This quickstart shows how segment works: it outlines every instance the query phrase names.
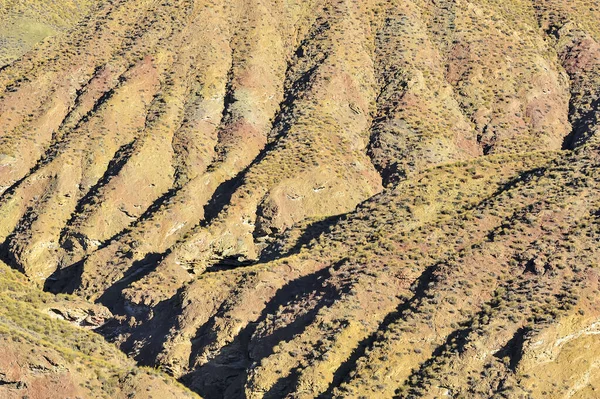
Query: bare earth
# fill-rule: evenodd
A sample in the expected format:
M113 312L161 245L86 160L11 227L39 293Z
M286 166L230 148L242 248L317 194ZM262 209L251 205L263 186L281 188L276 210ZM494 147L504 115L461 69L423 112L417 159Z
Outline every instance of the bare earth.
M66 1L0 0L0 81L0 398L210 398L600 398L600 0L130 0Z

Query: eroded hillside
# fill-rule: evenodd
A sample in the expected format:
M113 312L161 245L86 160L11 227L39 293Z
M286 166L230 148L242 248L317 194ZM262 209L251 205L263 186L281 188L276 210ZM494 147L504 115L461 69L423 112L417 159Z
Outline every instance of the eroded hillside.
M64 295L54 296L31 287L27 279L0 262L0 298L2 305L0 312L0 345L2 352L0 359L0 398L65 398L69 397L88 398L193 398L197 396L164 375L154 370L138 367L115 348L90 330L104 323L110 312L101 306L90 304L77 298Z
M142 365L159 367L205 398L412 397L594 398L599 388L598 317L599 193L600 1L511 0L507 1L195 0L114 0L91 3L88 15L66 33L52 37L0 71L0 236L2 260L28 278L29 288L76 295L79 306L96 306L106 314L94 329Z

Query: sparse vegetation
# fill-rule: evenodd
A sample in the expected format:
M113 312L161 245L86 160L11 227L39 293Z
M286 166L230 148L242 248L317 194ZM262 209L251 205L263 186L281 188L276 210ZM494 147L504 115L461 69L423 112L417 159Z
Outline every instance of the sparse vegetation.
M37 390L32 372L46 366L70 397L162 397L187 395L173 378L206 398L312 397L386 398L445 397L488 398L595 397L600 379L597 350L599 212L598 103L600 75L599 3L593 0L423 1L378 0L238 1L197 0L39 1L0 1L0 88L0 258L12 268L0 266L0 343L15 362L32 366L18 379L8 375L0 356L0 390Z

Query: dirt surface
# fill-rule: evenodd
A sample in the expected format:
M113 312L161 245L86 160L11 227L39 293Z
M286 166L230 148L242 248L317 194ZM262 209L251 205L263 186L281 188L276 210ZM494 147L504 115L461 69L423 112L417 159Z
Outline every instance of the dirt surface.
M0 257L35 295L70 299L43 310L45 316L99 340L98 344L129 366L157 367L172 376L164 380L144 370L143 379L121 373L110 386L128 396L131 384L177 395L175 379L204 398L594 398L600 396L600 353L598 350L600 3L597 0L116 0L54 3L43 11L72 16L55 20L53 29L37 44L12 53L16 59L0 68ZM13 317L0 338L10 355L0 361L0 396L5 388L17 396L44 397L43 388L59 384L65 396L110 395L104 384L80 387L95 366L63 360L53 374L32 375L23 364L44 364L44 355L26 352L42 344L16 340L20 319ZM40 8L27 2L0 2L8 14L31 21L41 18ZM130 359L112 352L116 344Z

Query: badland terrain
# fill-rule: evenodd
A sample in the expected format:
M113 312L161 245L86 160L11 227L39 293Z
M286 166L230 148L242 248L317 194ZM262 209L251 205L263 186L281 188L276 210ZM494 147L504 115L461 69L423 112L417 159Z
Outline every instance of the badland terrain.
M0 0L0 398L599 398L600 390L600 0Z

